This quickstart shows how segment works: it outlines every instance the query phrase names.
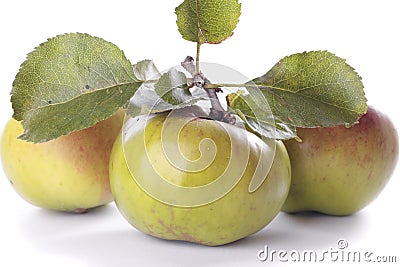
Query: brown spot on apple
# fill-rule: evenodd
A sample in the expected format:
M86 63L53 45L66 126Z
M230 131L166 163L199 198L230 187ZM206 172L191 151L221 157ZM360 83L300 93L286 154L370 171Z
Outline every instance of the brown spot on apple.
M367 179L368 181L371 180L372 172L372 170L371 170L368 175Z
M78 214L82 214L87 212L89 209L85 208L77 208L73 210L72 213Z

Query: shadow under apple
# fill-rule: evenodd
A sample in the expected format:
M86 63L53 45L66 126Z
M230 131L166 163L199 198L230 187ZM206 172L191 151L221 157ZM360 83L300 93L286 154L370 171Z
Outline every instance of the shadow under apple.
M270 249L279 250L311 250L328 249L335 246L338 239L343 238L349 241L356 239L365 234L363 230L367 227L367 221L362 211L352 216L340 217L327 216L315 213L302 213L293 215L282 213L269 225L258 233L233 243L217 247L211 247L180 241L169 241L156 238L143 234L130 226L118 212L113 204L101 208L95 209L86 214L77 215L41 210L35 210L23 217L19 224L20 229L26 238L37 250L47 254L57 255L78 260L86 266L132 266L140 264L146 265L163 263L163 266L192 265L203 265L211 262L215 265L223 265L231 262L237 264L258 263L257 252L267 245Z
M365 232L368 227L368 221L365 214L362 211L350 216L328 216L320 213L312 212L303 212L294 214L290 214L282 212L269 225L259 232L253 235L239 241L233 246L254 246L260 249L266 245L275 250L283 249L288 251L293 249L298 250L317 250L322 249L337 248L337 240L344 239L351 243L351 240L358 240L362 236L366 236Z

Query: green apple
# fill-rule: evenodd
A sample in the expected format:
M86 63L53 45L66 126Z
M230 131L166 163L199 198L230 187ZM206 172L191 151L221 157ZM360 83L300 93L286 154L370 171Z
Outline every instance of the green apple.
M112 146L121 129L123 122L124 113L122 110L111 117L89 128L71 133L45 143L34 144L16 138L24 132L21 123L13 119L9 120L4 130L1 141L1 159L5 173L16 191L26 200L32 204L47 209L80 213L87 211L87 209L108 203L113 200L109 184L109 175L108 164Z
M384 114L369 106L367 113L360 118L359 123L349 128L342 126L328 128L298 129L298 135L302 139L301 143L291 140L284 142L291 160L292 172L292 185L287 199L282 210L291 213L303 211L315 211L331 215L347 215L357 212L366 206L376 198L386 185L394 170L398 157L399 148L397 132L391 120Z
M144 233L164 239L173 240L181 240L213 246L229 243L255 233L267 225L279 212L286 198L290 184L290 162L283 143L275 141L265 143L258 137L237 126L197 117L188 117L182 112L172 116L167 113L132 118L133 123L125 129L129 121L124 126L123 134L115 141L110 161L110 177L111 187L117 207L129 223Z

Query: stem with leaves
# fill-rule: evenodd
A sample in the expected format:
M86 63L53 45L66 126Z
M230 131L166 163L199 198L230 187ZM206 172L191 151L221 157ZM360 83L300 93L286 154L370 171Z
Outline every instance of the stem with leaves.
M211 104L211 107L209 117L213 119L232 124L235 124L236 118L231 114L224 109L217 96L217 92L222 92L221 88L219 87L210 88L206 88L208 84L212 84L210 80L199 70L199 44L198 46L196 60L196 67L194 64L194 60L192 56L187 56L181 64L183 68L191 74L193 78L193 85L197 87L202 88L206 92Z

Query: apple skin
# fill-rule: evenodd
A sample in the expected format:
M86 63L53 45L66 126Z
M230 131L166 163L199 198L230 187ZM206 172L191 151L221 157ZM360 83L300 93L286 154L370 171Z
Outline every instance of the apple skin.
M82 213L91 208L109 203L113 200L109 184L109 175L108 164L112 146L119 133L123 123L124 113L121 109L113 116L89 128L72 133L44 143L36 144L17 139L23 132L23 128L20 122L10 119L4 130L1 141L1 159L5 173L17 193L24 199L32 204L42 208L54 210L78 213Z
M369 106L368 111L360 118L359 123L349 128L342 126L326 128L298 129L298 135L302 140L301 144L294 140L284 141L291 160L292 172L292 185L287 199L282 210L289 213L305 211L314 211L330 215L350 215L364 208L378 196L385 186L394 171L397 162L399 150L398 136L395 128L388 116Z
M168 126L164 122L166 118L166 114L159 114L150 118L148 122L139 129L135 128L135 134L128 138L124 147L122 135L115 141L110 162L110 182L116 205L128 222L142 232L160 238L170 240L182 240L210 246L221 245L235 241L257 232L268 224L279 212L286 198L290 184L290 162L283 143L274 141L276 145L276 150L271 169L266 179L256 191L249 193L249 185L259 158L261 149L267 146L263 141L254 135L236 126L225 124L228 135L216 121L198 118L191 121L180 131L179 147L187 155L197 154L193 159L199 156L199 140L211 139L219 148L214 161L210 166L199 173L181 172L169 164L162 152L161 132ZM132 177L125 155L132 157L137 163L135 173L142 173L147 179L151 172L141 164L149 158L153 167L168 181L178 185L188 187L201 186L214 181L225 168L230 158L230 141L235 142L244 140L230 140L229 136L233 139L238 138L243 130L249 138L250 153L248 163L233 161L234 165L243 167L244 172L239 182L227 194L216 200L205 205L191 206L185 206L171 205L152 197L139 186L136 179ZM175 192L165 192L174 195L178 200L181 196ZM143 129L152 134L144 138ZM124 154L127 147L132 149L132 155L128 152ZM147 151L142 150L144 139ZM229 173L229 177L233 177L238 173ZM176 124L173 120L167 123Z

